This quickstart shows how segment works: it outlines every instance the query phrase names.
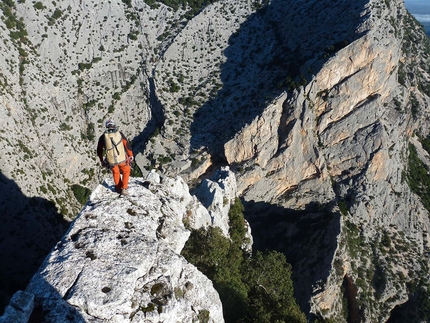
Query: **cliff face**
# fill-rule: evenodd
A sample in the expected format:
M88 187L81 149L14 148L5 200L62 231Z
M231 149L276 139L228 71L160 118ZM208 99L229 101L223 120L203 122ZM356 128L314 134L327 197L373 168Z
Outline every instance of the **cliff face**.
M272 1L262 10L250 15L230 39L220 73L208 74L220 83L193 115L190 137L191 157L202 165L223 162L233 165L237 172L238 192L247 203L248 217L252 225L257 247L271 246L283 251L294 265L297 293L303 308L320 317L336 319L347 319L351 321L386 321L392 315L391 310L417 294L407 286L419 286L428 265L424 251L428 249L429 214L417 195L411 191L409 156L410 143L416 147L423 161L428 164L427 154L416 136L423 139L429 134L427 124L429 99L428 38L406 11L401 1L313 2L286 3L281 1ZM178 120L185 125L194 107L190 103L170 124L166 123L164 136L178 138L164 150L175 150L174 145L186 141L187 131L180 127L174 135ZM175 99L180 93L159 94L167 115L178 110ZM166 60L162 65L165 71L179 63L166 53ZM228 14L213 19L211 26L217 26L224 19L229 22ZM179 36L182 41L195 30L186 27ZM201 175L202 168L196 167L193 172L182 172L191 177ZM216 36L208 32L215 39L223 39L222 29L214 28ZM181 163L172 163L168 171L181 171ZM162 151L161 144L155 151Z
M344 47L338 51L315 72L315 61L305 62L303 69L310 68L314 74L306 85L289 94L283 94L274 99L273 103L224 145L225 157L229 163L238 164L254 169L240 176L239 192L249 200L264 200L296 207L317 200L324 203L336 197L348 198L348 190L353 190L357 194L373 195L371 186L386 186L378 189L388 194L407 191L406 183L402 182L400 174L405 164L402 156L407 149L407 141L416 126L410 119L411 114L407 106L403 112L396 109L397 101L407 102L407 89L400 88L397 78L399 63L403 60L402 41L398 34L398 29L394 22L407 15L400 3L391 2L390 7L383 6L376 11L376 4L370 3L360 9L361 24L354 25L357 40L346 39ZM399 210L388 196L381 196L373 204L379 204L378 209L371 212L382 213L383 208L391 214L408 212L409 203L400 203L407 209ZM364 221L370 220L363 206L355 205ZM301 197L299 202L292 198L295 194L304 195L308 195L308 199ZM421 110L422 117L426 117L427 111ZM339 27L346 28L342 23Z
M73 218L80 208L72 192L73 183L94 189L101 176L93 153L105 117L112 116L133 143L137 163L142 168L159 162L168 176L180 175L192 185L222 164L229 164L237 175L237 192L244 200L257 247L272 247L284 252L293 264L297 295L302 308L314 315L328 319L342 319L349 313L349 321L386 321L395 307L426 294L420 281L428 272L427 263L429 212L417 194L426 188L411 189L410 150L414 148L423 165L430 166L430 159L422 140L429 135L429 41L399 0L373 1L245 1L223 0L210 5L189 20L183 15L188 8L172 9L161 4L151 7L142 1L126 2L73 1L68 3L36 2L2 3L1 35L4 56L0 57L0 99L1 109L0 139L3 182L13 180L21 194L51 201L66 218ZM8 218L18 218L22 212L8 208ZM225 212L221 203L208 208L210 212ZM54 223L52 232L59 236L58 223ZM218 222L225 232L225 217ZM201 199L204 206L213 196Z
M282 205L286 210L266 211L259 207L249 215L256 218L266 212L268 221L276 221L285 228L279 231L271 224L273 238L266 236L259 238L266 243L275 243L283 230L285 242L278 245L296 265L297 287L304 293L298 296L305 308L310 296L310 311L324 317L338 317L347 308L339 302L344 298L349 314L348 319L354 321L387 321L392 308L405 302L412 293L405 285L417 283L427 269L427 260L422 253L428 249L429 214L416 195L411 192L406 179L409 143L421 148L421 142L411 135L417 131L422 138L428 135L428 126L419 124L428 117L429 92L417 90L414 85L422 89L429 77L428 68L419 68L420 72L409 71L409 78L415 77L415 84L399 84L399 75L405 73L403 63L410 61L405 45L411 32L416 30L401 2L392 1L382 4L370 1L356 4L360 18L353 27L356 38L350 36L341 48L317 69L315 59L307 61L300 67L303 74L309 68L313 73L307 84L275 98L270 105L224 144L225 157L230 164L236 164L247 170L238 176L239 192L248 202L263 201ZM326 214L335 214L336 204L343 215L338 223L341 229L333 229L333 219L318 230L311 228L301 229L301 233L309 235L305 242L298 242L300 235L292 230L303 220L291 220L291 210L304 210L300 215L318 226ZM318 242L324 249L323 256L316 272L312 272L316 255L298 257L296 253L305 245L309 248L323 236L326 242ZM428 52L416 60L417 65L424 67L429 58ZM418 97L419 111L414 111L411 97ZM421 30L421 44L429 44ZM256 225L265 227L264 221L255 218ZM349 26L339 22L340 31ZM314 277L312 281L302 284L310 277ZM274 220L273 211L279 216ZM406 245L401 252L395 251Z

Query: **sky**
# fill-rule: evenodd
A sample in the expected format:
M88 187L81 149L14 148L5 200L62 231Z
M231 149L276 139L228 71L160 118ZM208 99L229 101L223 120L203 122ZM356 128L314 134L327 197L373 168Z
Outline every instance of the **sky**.
M424 27L426 31L427 35L429 35L430 37L430 0L405 0L405 5L408 10Z
M430 0L405 0L405 5L408 10L412 14L415 16L417 20L430 22Z

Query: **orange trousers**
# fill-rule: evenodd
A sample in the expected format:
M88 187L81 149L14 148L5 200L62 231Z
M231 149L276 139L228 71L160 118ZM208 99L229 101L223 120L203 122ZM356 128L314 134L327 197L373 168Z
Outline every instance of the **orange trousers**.
M116 191L119 192L123 189L127 189L128 187L129 178L130 174L130 165L124 162L124 163L117 165L113 166L112 171ZM121 176L122 173L122 178Z

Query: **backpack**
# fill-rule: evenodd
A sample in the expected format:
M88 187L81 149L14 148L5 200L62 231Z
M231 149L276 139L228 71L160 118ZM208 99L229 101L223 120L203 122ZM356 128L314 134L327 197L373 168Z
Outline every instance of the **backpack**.
M106 151L106 157L108 164L112 166L115 165L120 164L126 161L127 156L123 142L121 133L118 131L112 132L107 130L104 134L104 140Z

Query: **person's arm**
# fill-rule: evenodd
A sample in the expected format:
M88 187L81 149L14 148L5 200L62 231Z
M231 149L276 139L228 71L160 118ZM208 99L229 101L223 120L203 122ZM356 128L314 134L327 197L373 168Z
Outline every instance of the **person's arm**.
M123 133L121 133L122 137L122 139L126 152L129 157L133 157L133 154L131 146L129 142L126 137L125 137Z
M101 163L103 164L104 162L103 153L104 145L104 141L103 136L100 136L97 147L97 154L99 158Z

